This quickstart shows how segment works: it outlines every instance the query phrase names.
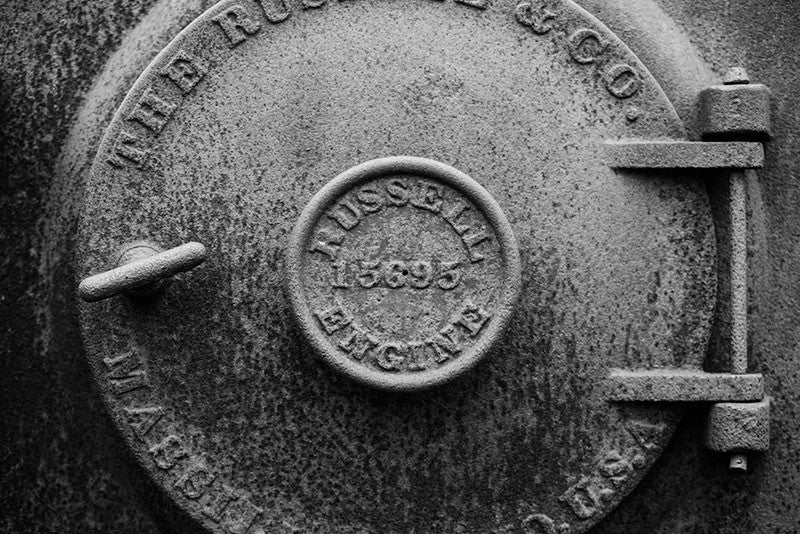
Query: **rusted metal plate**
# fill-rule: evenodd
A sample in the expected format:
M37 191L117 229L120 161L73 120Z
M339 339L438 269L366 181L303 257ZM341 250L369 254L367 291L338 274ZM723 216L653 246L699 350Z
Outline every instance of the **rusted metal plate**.
M664 447L680 413L673 407L616 406L605 397L604 384L610 368L701 368L714 300L715 248L710 209L703 185L691 176L653 175L650 180L603 164L603 142L616 139L685 139L683 129L666 97L640 62L602 25L570 2L385 2L366 0L349 3L223 2L186 28L142 75L124 101L99 149L86 192L80 239L80 277L103 271L119 245L145 238L167 249L191 240L205 244L209 257L204 265L175 277L164 292L147 301L121 298L81 306L82 336L100 389L123 436L145 472L199 527L212 532L511 532L582 533L594 525L634 487ZM337 175L365 162L399 153L426 158L457 168L484 187L507 217L519 247L522 272L519 301L506 330L481 364L449 383L414 395L379 392L329 370L293 316L284 261L292 231L305 205Z
M368 385L391 391L414 391L442 384L471 368L491 349L503 332L519 295L521 280L519 252L509 223L494 199L478 183L452 167L423 158L395 157L374 160L354 167L327 184L305 208L296 225L288 247L287 271L293 309L304 334L334 369Z

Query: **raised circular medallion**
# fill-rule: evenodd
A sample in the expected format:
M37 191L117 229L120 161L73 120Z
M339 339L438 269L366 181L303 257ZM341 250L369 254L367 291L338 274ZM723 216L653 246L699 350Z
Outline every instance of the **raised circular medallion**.
M340 174L315 195L297 221L287 251L287 269L292 307L306 337L333 368L365 384L387 390L410 391L435 386L465 372L487 354L504 329L519 294L521 276L519 255L512 229L496 201L477 182L454 168L425 158L392 157L369 161Z

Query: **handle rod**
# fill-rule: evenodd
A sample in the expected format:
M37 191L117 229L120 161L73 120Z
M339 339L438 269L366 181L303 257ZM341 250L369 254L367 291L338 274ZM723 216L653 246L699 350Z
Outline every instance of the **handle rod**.
M200 264L206 259L206 249L200 242L190 242L179 246L120 266L108 271L91 276L83 280L79 286L78 291L79 297L88 302L93 302L108 298L127 291L158 282L162 279L181 272L187 271Z

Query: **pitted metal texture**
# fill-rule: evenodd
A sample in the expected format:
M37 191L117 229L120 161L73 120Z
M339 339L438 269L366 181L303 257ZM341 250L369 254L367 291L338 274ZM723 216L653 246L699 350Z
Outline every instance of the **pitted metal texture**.
M655 173L645 178L603 164L603 144L612 139L684 139L683 127L660 88L633 54L603 25L570 2L551 2L544 12L531 3L415 2L401 5L384 2L336 3L308 7L222 2L192 24L147 69L123 102L97 155L88 185L81 228L81 274L97 273L120 243L147 238L166 248L194 239L207 245L207 264L177 277L164 293L149 301L114 299L81 308L81 325L90 364L115 422L144 471L199 526L212 532L425 532L533 530L579 533L590 529L634 487L664 448L680 413L673 406L622 407L608 403L602 387L609 368L699 368L706 348L714 294L714 238L708 201L702 184L687 173ZM290 235L304 207L332 177L361 163L390 154L411 154L447 164L477 179L502 209L518 243L523 274L518 307L487 361L447 385L411 396L376 392L331 373L293 320L284 264Z
M4 26L2 72L3 133L0 137L3 185L0 198L4 250L0 314L3 318L0 390L5 407L0 444L3 459L0 530L12 532L197 532L196 528L179 529L176 511L159 512L159 494L133 471L101 408L88 375L79 334L75 288L87 271L75 273L76 214L100 136L133 80L171 38L211 3L194 1L114 2L103 0L48 2L9 0L0 11ZM772 140L767 144L766 166L748 186L749 266L751 343L749 372L764 372L765 386L774 395L771 451L750 456L750 475L733 478L728 472L727 453L710 453L699 443L706 421L701 412L684 419L662 458L621 506L592 531L599 533L794 534L798 522L796 439L798 422L797 323L797 181L792 179L798 151L797 75L798 11L791 2L663 0L590 0L579 2L622 37L655 75L691 131L699 89L719 83L728 65L745 65L753 79L771 88L773 107ZM724 188L708 180L709 193L724 207ZM718 255L724 273L726 244L721 240ZM713 348L729 358L724 342ZM718 229L724 240L725 220L720 216ZM95 267L107 268L109 258L102 258ZM542 530L533 518L527 528Z

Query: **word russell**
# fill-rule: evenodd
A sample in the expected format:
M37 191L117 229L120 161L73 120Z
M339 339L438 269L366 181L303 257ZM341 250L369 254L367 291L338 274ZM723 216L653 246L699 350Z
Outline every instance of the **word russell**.
M407 180L399 178L392 178L381 184L369 183L342 196L328 212L327 216L333 223L319 229L309 247L309 252L318 252L327 256L331 261L335 261L347 232L357 227L366 216L380 212L390 207L402 207L409 206L440 215L452 228L463 243L470 262L476 263L486 259L479 246L490 239L484 228L470 221L469 213L473 209L461 199L445 200L443 187L438 184L427 180Z

